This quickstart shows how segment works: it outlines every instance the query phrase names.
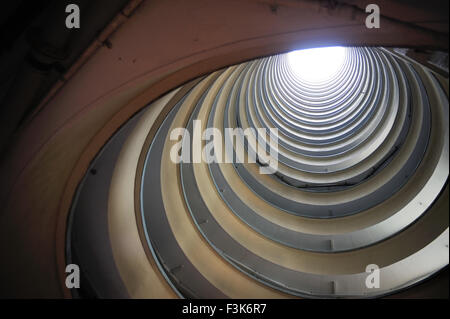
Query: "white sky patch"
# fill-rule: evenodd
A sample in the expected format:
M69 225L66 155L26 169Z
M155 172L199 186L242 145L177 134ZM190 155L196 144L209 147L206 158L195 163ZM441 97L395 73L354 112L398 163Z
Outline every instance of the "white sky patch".
M294 73L297 77L304 81L315 83L319 83L327 80L333 77L341 68L344 62L346 51L346 47L324 47L318 48L292 51L287 54L288 62Z

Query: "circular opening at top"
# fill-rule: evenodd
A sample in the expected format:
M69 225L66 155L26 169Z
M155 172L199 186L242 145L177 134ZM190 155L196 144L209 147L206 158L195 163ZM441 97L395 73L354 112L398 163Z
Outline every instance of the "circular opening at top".
M343 66L345 58L346 48L337 46L335 47L325 47L291 51L287 55L289 65L295 75L302 81L319 84L332 78Z

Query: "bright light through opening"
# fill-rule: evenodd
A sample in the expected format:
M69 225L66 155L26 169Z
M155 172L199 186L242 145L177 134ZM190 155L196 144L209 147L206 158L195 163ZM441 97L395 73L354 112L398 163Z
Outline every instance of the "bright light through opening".
M316 48L289 52L287 57L290 65L294 73L302 80L309 82L316 82L316 83L325 81L331 78L339 71L343 64L346 51L346 47L325 47L321 48Z

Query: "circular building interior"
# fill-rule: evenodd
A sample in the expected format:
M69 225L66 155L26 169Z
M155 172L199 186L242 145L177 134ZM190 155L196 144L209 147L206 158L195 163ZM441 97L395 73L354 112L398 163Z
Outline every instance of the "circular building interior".
M362 1L169 1L160 2L115 0L101 12L97 3L77 0L84 22L79 29L56 28L66 19L65 0L53 5L35 4L36 15L27 26L9 36L9 48L3 52L1 69L6 79L2 88L1 173L0 203L1 297L31 298L448 298L449 188L448 14L439 9L448 2L433 0L434 6L425 6L419 1L380 1L379 29L367 27L365 5ZM68 265L78 266L81 286L72 289L67 283ZM15 18L24 4L19 1L8 13ZM9 17L4 25L13 25Z

